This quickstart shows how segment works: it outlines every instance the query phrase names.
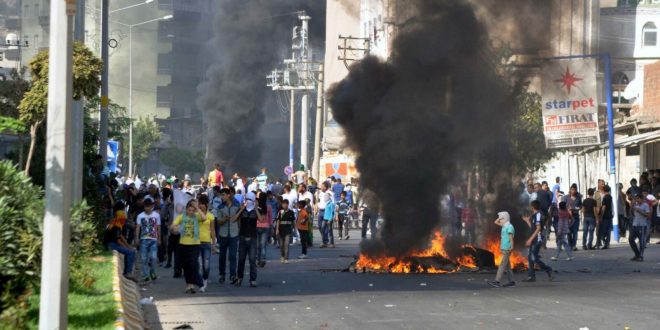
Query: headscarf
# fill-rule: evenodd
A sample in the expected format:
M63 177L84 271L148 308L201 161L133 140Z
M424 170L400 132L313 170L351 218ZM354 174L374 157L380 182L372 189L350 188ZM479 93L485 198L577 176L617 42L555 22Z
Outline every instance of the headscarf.
M180 230L181 236L182 237L186 235L186 230L188 223L192 221L193 225L193 237L195 241L199 240L199 219L197 215L198 214L195 214L191 217L187 216L187 212L182 213L182 222L180 226Z
M115 216L112 220L110 224L109 228L115 227L115 226L121 229L123 229L123 227L127 219L127 216L124 210L119 210L115 212Z

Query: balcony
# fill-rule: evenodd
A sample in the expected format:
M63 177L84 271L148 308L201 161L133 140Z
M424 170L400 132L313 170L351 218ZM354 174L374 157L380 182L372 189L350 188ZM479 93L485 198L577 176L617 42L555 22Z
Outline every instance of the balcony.
M5 28L11 31L14 30L20 30L21 28L21 19L19 18L7 18L5 21Z

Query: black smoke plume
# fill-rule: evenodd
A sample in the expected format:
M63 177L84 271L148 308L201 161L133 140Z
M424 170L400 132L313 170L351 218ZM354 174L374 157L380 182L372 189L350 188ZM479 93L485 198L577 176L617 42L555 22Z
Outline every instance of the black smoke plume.
M305 0L222 0L217 4L218 12L215 22L215 32L212 42L214 62L207 71L205 79L198 87L197 105L205 114L205 121L208 128L208 166L219 161L225 168L242 173L255 173L262 160L262 149L264 145L262 130L267 115L264 110L275 112L280 111L264 103L268 94L273 92L266 85L266 75L284 59L290 57L291 32L294 25L299 25L296 12L305 9L312 17L309 36L319 40L318 36L323 34L324 18L325 1Z
M368 57L352 65L348 77L331 87L328 93L329 102L336 120L344 129L348 146L357 153L356 164L361 174L361 186L374 192L380 201L385 218L380 239L363 243L362 250L366 254L400 256L425 247L430 234L439 224L438 200L441 193L461 178L462 173L485 157L502 168L506 168L508 141L506 129L513 115L515 90L496 73L496 60L489 50L487 29L478 18L472 5L464 1L403 0L398 2L405 15L397 18L398 33L392 45L390 60L384 61L375 57Z

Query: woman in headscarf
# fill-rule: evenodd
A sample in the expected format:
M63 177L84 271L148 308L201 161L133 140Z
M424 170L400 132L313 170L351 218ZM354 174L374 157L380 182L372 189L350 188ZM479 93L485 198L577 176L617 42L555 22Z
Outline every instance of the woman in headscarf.
M180 265L183 270L186 283L186 293L196 293L196 287L203 287L203 282L199 272L199 262L198 258L200 253L200 226L206 216L199 208L196 200L192 199L186 205L185 212L177 217L172 224L170 228L172 232L180 234L179 249L179 254L176 256L181 259Z

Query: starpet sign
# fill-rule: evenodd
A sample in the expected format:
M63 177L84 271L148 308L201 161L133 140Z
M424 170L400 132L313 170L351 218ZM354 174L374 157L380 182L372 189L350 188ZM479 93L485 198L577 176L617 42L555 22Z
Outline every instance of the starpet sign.
M542 111L546 148L565 148L600 144L600 135L598 125L598 94L596 74L596 59L577 59L573 60L547 61L541 67L542 83Z

